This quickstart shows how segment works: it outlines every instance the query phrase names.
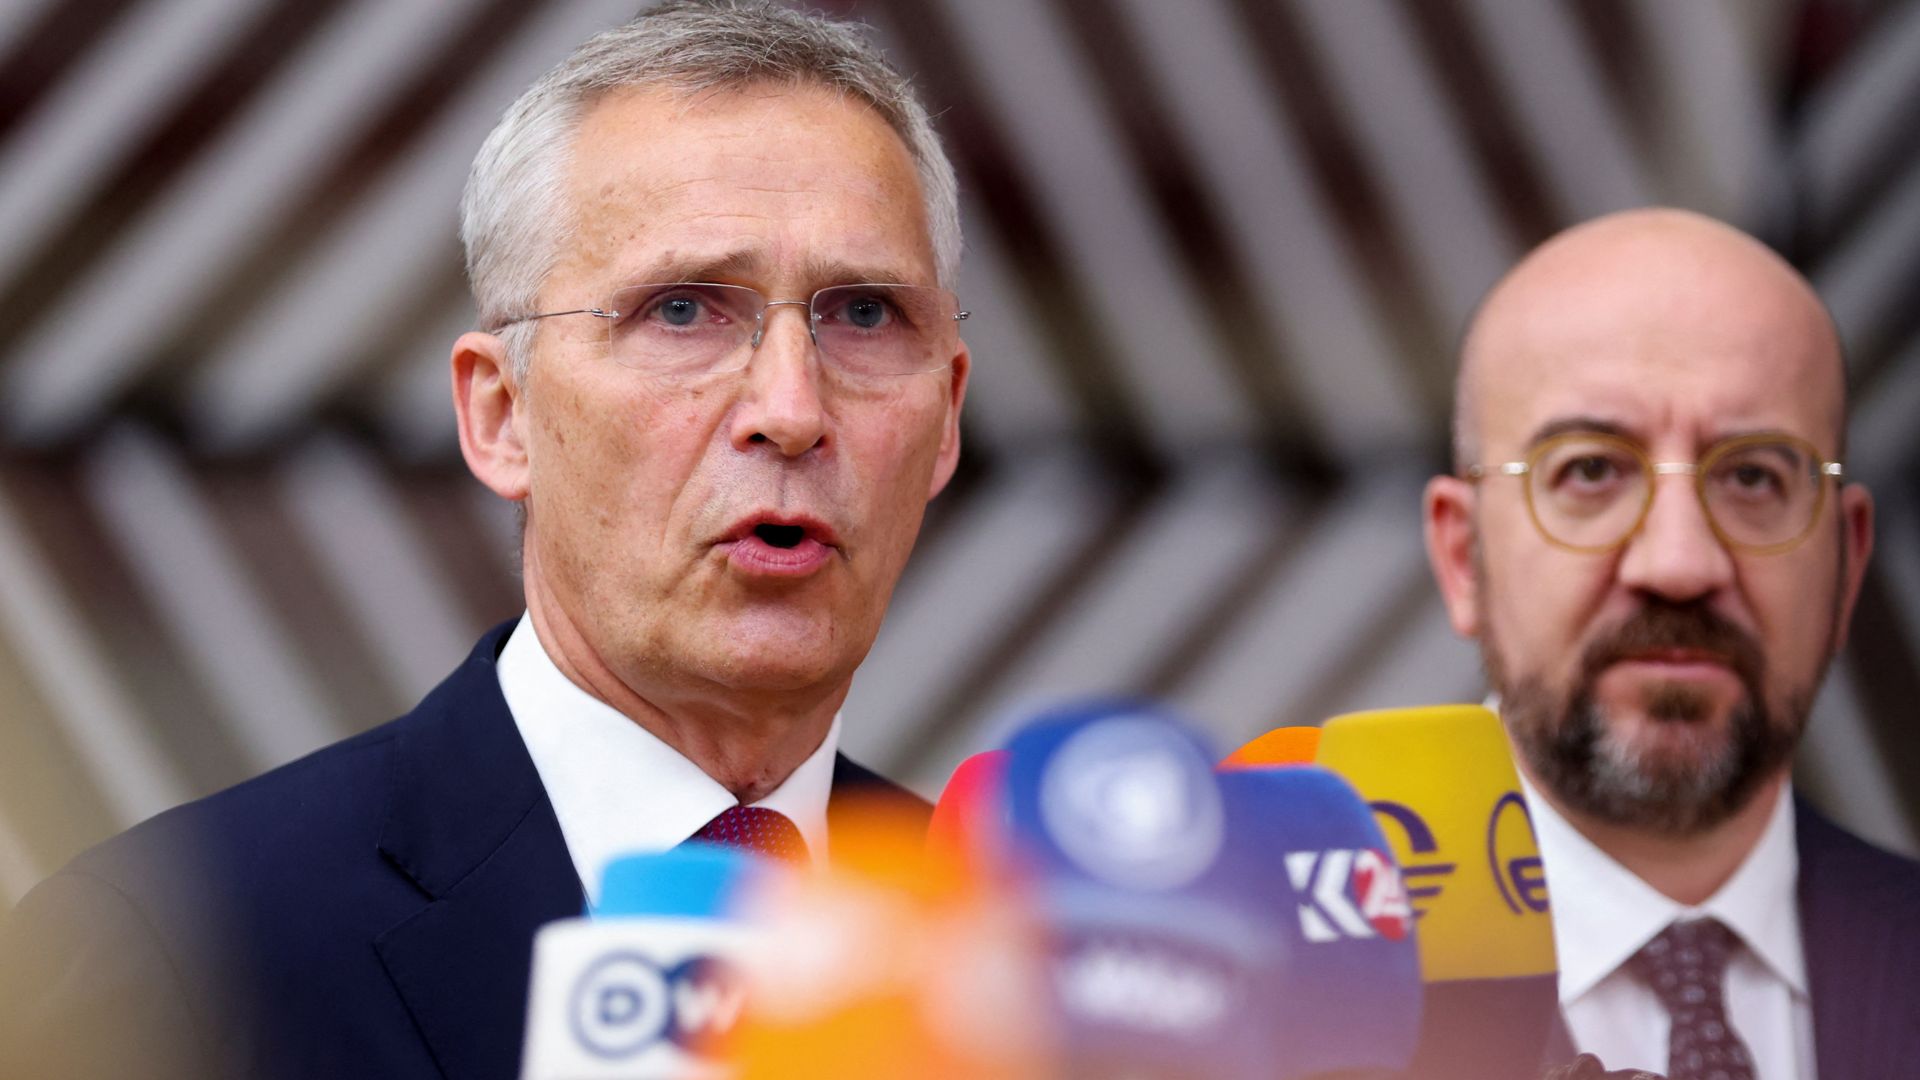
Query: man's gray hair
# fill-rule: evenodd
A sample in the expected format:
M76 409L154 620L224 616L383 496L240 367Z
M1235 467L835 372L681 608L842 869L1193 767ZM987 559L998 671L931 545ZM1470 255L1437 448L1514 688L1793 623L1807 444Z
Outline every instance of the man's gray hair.
M579 226L564 188L574 137L588 108L608 91L628 87L660 88L687 95L763 83L813 84L846 94L872 107L903 140L917 169L940 284L954 288L962 245L955 174L926 113L907 80L894 70L858 25L785 8L767 0L672 0L593 37L521 95L486 139L471 169L461 206L461 233L468 276L482 328L530 313L567 237ZM520 323L501 330L516 376L527 372L535 323Z

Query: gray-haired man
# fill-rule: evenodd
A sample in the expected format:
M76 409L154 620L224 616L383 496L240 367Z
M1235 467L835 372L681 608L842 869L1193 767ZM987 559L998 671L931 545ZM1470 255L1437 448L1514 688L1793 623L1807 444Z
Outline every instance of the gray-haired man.
M795 859L825 857L830 802L851 791L912 798L837 754L838 708L876 632L929 500L953 474L968 363L951 285L960 244L953 175L918 102L854 28L768 6L673 3L589 41L512 106L474 164L461 222L482 327L454 343L451 368L463 455L482 483L523 508L526 615L487 634L466 662L408 716L224 793L163 815L81 857L26 898L0 940L0 1072L6 1075L511 1077L518 1063L532 933L541 923L580 913L610 855L675 846L697 834L745 836Z

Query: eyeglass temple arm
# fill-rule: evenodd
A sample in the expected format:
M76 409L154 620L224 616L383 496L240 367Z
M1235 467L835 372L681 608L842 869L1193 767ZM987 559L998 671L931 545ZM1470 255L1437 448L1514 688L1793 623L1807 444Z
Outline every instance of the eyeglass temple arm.
M617 318L621 313L617 311L596 308L589 308L521 315L498 321L494 324L492 332L521 323L562 316L577 314L586 314L599 318Z

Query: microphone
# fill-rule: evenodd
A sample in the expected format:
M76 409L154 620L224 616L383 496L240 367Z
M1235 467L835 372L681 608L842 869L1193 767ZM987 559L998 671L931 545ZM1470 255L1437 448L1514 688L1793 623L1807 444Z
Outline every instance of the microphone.
M702 1080L729 1075L717 1047L738 1020L746 997L743 964L761 937L736 917L745 896L778 870L735 850L702 844L617 859L605 869L601 903L591 916L550 923L536 934L522 1080Z
M994 750L975 754L961 763L950 777L935 806L925 839L929 850L956 859L990 873L996 870L995 860L1005 853L1007 822L1004 796L1008 751Z
M1003 792L1008 853L1047 932L1043 959L1062 1059L1058 1075L1073 1077L1233 1078L1269 1075L1274 1057L1262 987L1268 972L1282 960L1283 943L1255 898L1257 882L1228 863L1228 804L1212 767L1215 752L1176 719L1146 704L1118 701L1064 708L1044 715L1016 734L1008 745Z
M1220 762L1220 770L1311 764L1316 760L1321 733L1319 728L1310 726L1289 726L1275 729L1255 738L1233 752Z
M1490 711L1475 704L1359 712L1330 719L1322 728L1318 762L1350 781L1370 805L1398 859L1417 918L1419 952L1426 990L1421 1040L1410 1073L1419 1077L1531 1080L1538 1075L1558 1011L1557 978L1548 893L1531 820L1501 723Z
M1288 1080L1323 1074L1401 1071L1413 1060L1421 1029L1423 989L1412 911L1399 871L1379 824L1351 785L1326 769L1308 765L1236 769L1220 775L1229 823L1227 864L1249 881L1283 943L1282 957L1261 973L1256 994L1262 1021L1272 1036L1272 1059L1265 1076Z
M995 881L973 876L959 858L925 846L922 827L882 815L842 815L834 822L832 866L824 873L782 878L750 901L747 916L765 928L766 945L750 964L753 1008L729 1041L728 1059L737 1069L736 1080L939 1080L986 1077L1002 1080L1047 1080L1052 1051L1044 1021L1036 929L1024 908Z

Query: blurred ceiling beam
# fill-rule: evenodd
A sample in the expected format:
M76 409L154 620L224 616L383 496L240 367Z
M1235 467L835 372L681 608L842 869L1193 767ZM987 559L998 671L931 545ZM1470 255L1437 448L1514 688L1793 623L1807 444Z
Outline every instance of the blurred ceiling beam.
M1222 0L1198 0L1179 6L1155 0L1122 0L1116 16L1133 20L1160 92L1177 116L1176 130L1184 142L1166 151L1193 160L1212 189L1213 200L1230 219L1238 258L1246 260L1259 303L1272 309L1284 352L1268 359L1298 384L1307 408L1312 442L1325 445L1347 463L1382 445L1421 446L1435 431L1399 364L1393 342L1380 331L1361 272L1333 226L1335 219L1311 178L1310 167L1265 84L1255 75L1259 63Z
M1387 196L1393 231L1403 238L1441 324L1433 329L1449 344L1483 294L1520 254L1467 153L1467 143L1451 111L1441 106L1449 91L1416 47L1411 30L1393 0L1350 0L1342 3L1299 3L1293 7L1326 60L1326 68L1341 104L1341 114ZM1446 372L1445 356L1422 358Z
M333 17L217 142L174 179L166 194L40 322L36 332L15 348L17 359L8 376L28 437L56 437L111 405L113 396L161 358L153 346L175 339L223 282L223 275L259 240L263 223L283 220L355 135L372 124L431 52L453 35L476 0L363 0ZM329 341L358 320L334 312L336 325L325 332Z
M939 536L911 563L890 604L884 625L853 683L842 712L849 718L842 744L850 755L883 769L896 768L923 748L941 707L1013 631L1034 603L1110 517L1114 503L1109 483L1075 451L1028 454L998 482L948 510Z
M1806 104L1799 129L1796 161L1803 187L1807 227L1818 236L1827 237L1856 210L1876 180L1895 159L1913 153L1913 127L1920 115L1920 6L1908 5L1891 10L1872 32L1861 38L1855 55L1818 86Z
M86 493L115 537L117 546L168 629L168 638L211 691L224 718L224 728L257 770L276 766L337 739L344 732L322 704L326 699L274 613L249 580L246 564L220 531L216 513L196 488L191 468L166 442L143 428L122 423L90 449L85 471Z
M1367 483L1344 488L1306 525L1307 533L1259 594L1254 605L1239 615L1211 650L1181 679L1168 696L1176 706L1232 743L1284 724L1316 724L1325 718L1297 712L1318 677L1358 649L1374 647L1362 637L1372 618L1426 568L1419 530L1420 494L1425 476L1403 470L1372 475Z
M942 778L967 755L997 745L1038 709L1077 699L1142 694L1150 672L1218 608L1222 598L1241 587L1249 565L1281 535L1298 505L1284 497L1260 462L1238 457L1221 462L1200 463L1175 476L1112 542L1119 548L1075 593L1050 631L999 675L992 690L973 708L970 722L954 726L925 762L929 774Z
M126 827L191 796L191 790L151 734L152 719L138 705L116 674L109 651L95 639L77 613L74 600L59 590L60 575L39 556L20 519L29 511L0 491L0 621L24 666L34 673L34 685L58 714L61 729L119 827Z
M1048 314L1039 299L1020 289L1007 264L1007 258L992 230L984 225L984 216L963 196L963 220L971 222L959 283L960 305L974 314L961 325L961 333L970 349L974 374L969 385L965 417L984 434L989 452L1052 444L1073 436L1079 414L1056 368L1044 362L1045 348L1031 323Z
M1582 47L1566 7L1549 4L1515 4L1500 0L1462 0L1462 7L1490 48L1494 73L1521 124L1526 144L1540 163L1569 223L1656 201L1654 188L1627 128L1616 113L1594 58Z
M121 155L164 118L175 101L229 49L247 26L253 0L147 0L109 25L104 36L26 121L25 127L0 144L0 282L13 279L29 257L72 225L73 217ZM22 393L14 388L6 396L17 400ZM18 423L17 405L9 405Z
M359 636L368 643L386 684L397 693L396 706L405 707L433 688L471 650L473 630L431 550L409 522L411 515L404 498L370 454L337 434L322 434L303 445L278 469L281 497L311 543L329 588L344 601Z
M1780 167L1781 146L1772 129L1774 87L1764 84L1761 61L1748 42L1751 27L1744 26L1732 3L1672 3L1667 0L1625 0L1626 6L1638 11L1641 23L1658 29L1642 38L1650 53L1656 127L1677 202L1750 229L1763 231L1781 223L1769 217L1784 208L1786 170Z
M475 148L530 79L562 58L585 38L631 15L632 0L599 0L547 7L483 68L380 182L324 240L318 250L306 253L295 272L248 311L192 376L185 392L187 409L209 445L228 449L254 445L298 422L366 364L389 329L422 318L411 306L420 298L419 283L459 263L451 225Z
M1068 246L1074 272L1089 281L1088 291L1116 354L1105 358L1125 380L1150 423L1155 449L1166 452L1257 438L1259 425L1242 388L1235 385L1217 358L1217 341L1196 291L1206 286L1180 273L1178 257L1152 215L1146 195L1092 89L1094 84L1050 5L1018 0L943 0L961 47L977 71L986 106L1029 167L1047 212Z

